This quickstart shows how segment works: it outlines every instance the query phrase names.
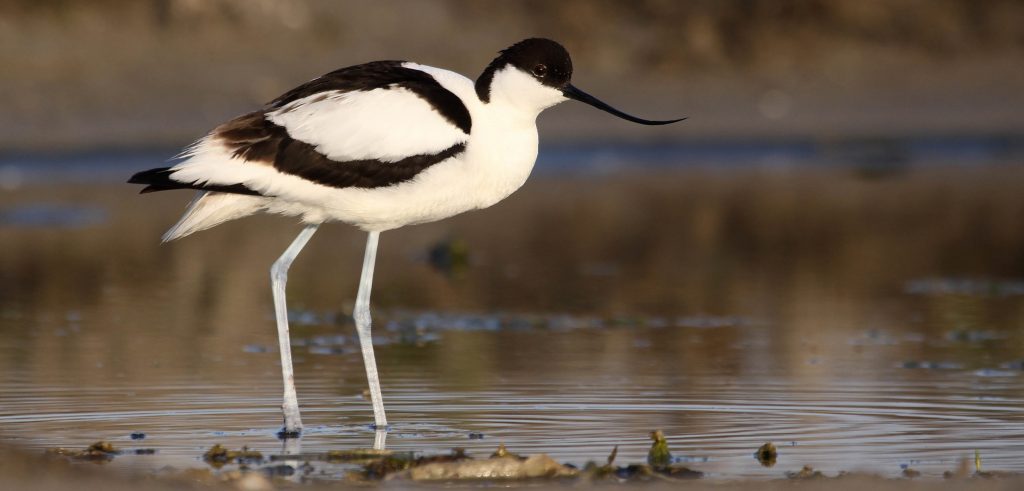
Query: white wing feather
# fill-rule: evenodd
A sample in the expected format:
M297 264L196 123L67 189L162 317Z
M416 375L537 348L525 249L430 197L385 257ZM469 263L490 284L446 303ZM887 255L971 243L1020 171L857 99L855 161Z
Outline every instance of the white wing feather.
M338 91L323 92L297 100L267 114L267 118L274 123L284 127L292 138L315 146L318 152L333 160L341 162L352 160L377 159L386 162L394 162L410 156L438 153L458 143L466 142L469 136L445 118L427 102L408 89L394 87L367 91L342 92Z

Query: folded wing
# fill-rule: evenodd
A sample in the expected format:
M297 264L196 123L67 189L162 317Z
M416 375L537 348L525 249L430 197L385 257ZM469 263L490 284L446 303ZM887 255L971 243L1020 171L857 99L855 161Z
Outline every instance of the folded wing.
M294 178L334 188L371 188L393 185L413 178L424 169L461 153L469 137L472 122L468 111L460 99L442 86L430 75L395 61L369 63L332 72L293 89L258 111L241 116L218 127L184 154L180 163L168 168L154 169L137 174L129 181L149 185L142 192L186 188L269 196L276 196L287 190L281 185Z

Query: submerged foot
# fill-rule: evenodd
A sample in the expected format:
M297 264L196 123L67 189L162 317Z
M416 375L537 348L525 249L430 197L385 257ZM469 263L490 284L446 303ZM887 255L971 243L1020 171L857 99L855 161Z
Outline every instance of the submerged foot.
M297 411L294 411L295 416L289 417L288 415L290 411L286 407L285 411L284 424L282 428L277 433L277 437L282 440L297 438L301 437L302 430L303 428L300 417L298 416Z
M296 438L300 438L302 431L301 427L293 429L290 429L286 427L282 427L276 434L279 439L284 440Z

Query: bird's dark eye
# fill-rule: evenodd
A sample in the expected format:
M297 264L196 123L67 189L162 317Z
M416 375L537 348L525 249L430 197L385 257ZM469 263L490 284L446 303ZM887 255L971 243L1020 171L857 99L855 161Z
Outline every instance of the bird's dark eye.
M538 77L543 77L547 74L548 70L547 66L543 64L539 64L533 67L532 73Z

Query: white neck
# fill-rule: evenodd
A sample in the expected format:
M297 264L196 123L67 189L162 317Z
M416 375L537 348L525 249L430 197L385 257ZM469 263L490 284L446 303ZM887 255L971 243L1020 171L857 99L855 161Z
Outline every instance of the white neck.
M531 76L509 65L494 73L490 88L490 104L506 105L534 120L540 112L547 108L566 100L565 96L557 89L543 85Z

